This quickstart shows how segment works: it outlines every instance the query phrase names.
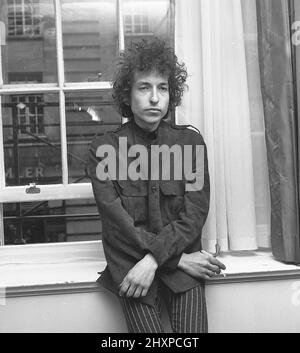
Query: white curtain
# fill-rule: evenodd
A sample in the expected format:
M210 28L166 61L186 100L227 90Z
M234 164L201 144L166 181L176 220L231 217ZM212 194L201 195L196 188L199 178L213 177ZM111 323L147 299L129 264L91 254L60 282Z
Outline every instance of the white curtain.
M176 0L176 51L179 58L186 63L189 75L188 84L189 88L185 95L183 104L177 111L176 119L178 124L192 124L201 131L207 144L211 187L211 199L210 210L203 234L203 247L209 251L214 251L217 241L223 250L251 250L261 246L269 246L268 233L269 222L267 168L263 129L259 77L258 63L255 38L256 26L255 0ZM257 126L261 127L258 136ZM258 117L257 112L261 113Z

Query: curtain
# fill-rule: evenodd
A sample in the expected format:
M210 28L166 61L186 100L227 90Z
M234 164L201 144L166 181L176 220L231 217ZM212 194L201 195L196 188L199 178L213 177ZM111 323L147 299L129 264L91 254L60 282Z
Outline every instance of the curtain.
M254 143L252 127L258 121L263 121L262 114L251 122L251 114L255 116L260 109L259 98L250 96L256 85L249 85L248 78L253 76L259 85L259 72L252 49L250 53L254 58L246 60L245 31L243 20L243 13L246 9L240 0L176 0L176 51L180 59L185 62L189 73L188 87L183 104L177 111L177 124L192 124L200 130L207 144L211 187L211 197L210 210L203 234L203 247L209 251L214 251L216 242L221 246L221 250L251 250L261 246L268 246L269 232L268 191L264 156L266 155L264 142ZM255 109L251 111L249 102L256 99ZM252 11L252 26L255 20L256 11ZM253 157L253 151L259 154L259 161ZM263 234L262 241L259 236L261 229ZM246 30L251 32L251 26L247 26ZM252 2L255 10L255 1L247 0ZM263 189L264 198L260 197ZM266 215L261 218L261 212Z
M291 25L290 17L292 1L284 0L269 0L261 1L257 0L257 7L259 34L259 44L261 77L265 117L270 187L271 195L271 239L273 255L279 260L296 263L300 263L299 228L299 134L297 130L299 126L296 97L296 83L292 55L291 35L290 31Z

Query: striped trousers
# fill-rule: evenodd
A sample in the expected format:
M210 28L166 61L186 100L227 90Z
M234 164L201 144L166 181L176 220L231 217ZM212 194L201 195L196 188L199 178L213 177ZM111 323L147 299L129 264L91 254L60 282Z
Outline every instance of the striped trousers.
M169 316L172 329L174 333L204 333L208 331L207 314L205 296L205 288L203 284L200 285L183 293L173 293L167 288L159 286L155 306L151 306L142 303L138 300L133 298L120 297L120 300L127 324L128 332L133 333L163 333L164 331L161 320L162 308L162 301L163 299Z

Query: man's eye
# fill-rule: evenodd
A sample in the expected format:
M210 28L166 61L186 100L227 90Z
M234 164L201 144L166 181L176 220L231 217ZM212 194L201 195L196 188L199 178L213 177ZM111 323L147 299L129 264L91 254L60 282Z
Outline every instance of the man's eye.
M142 91L144 91L148 89L148 87L146 86L141 86L139 89Z
M161 89L160 90L164 92L167 92L168 91L168 87L164 86L159 88Z

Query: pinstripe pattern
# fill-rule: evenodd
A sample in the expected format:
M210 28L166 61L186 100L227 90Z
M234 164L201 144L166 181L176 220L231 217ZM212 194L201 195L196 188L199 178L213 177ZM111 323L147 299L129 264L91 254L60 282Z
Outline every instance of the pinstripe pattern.
M173 332L180 333L204 333L208 331L207 312L205 298L205 289L203 284L202 284L183 293L173 293L165 287L165 291L159 292L155 307L144 304L135 299L122 297L120 300L128 327L128 331L132 333L160 333L164 332L160 319L161 315L161 301L160 294L164 297Z
M125 317L127 324L129 333L163 333L164 331L162 326L157 308L141 303L138 300L121 297L120 300Z
M166 302L167 308L169 313L171 313L170 318L172 327L174 332L179 333L203 333L208 331L207 313L205 297L205 288L202 284L185 292L176 294L169 291L169 297Z

